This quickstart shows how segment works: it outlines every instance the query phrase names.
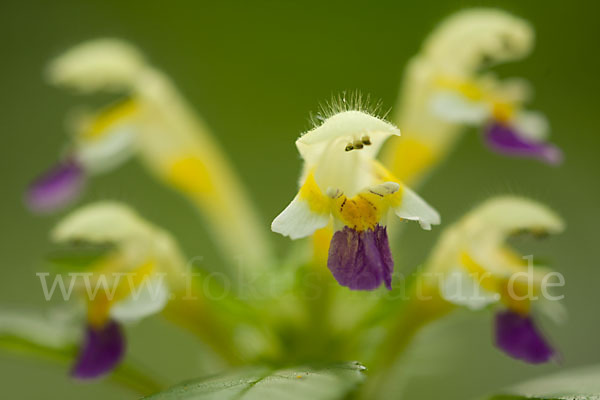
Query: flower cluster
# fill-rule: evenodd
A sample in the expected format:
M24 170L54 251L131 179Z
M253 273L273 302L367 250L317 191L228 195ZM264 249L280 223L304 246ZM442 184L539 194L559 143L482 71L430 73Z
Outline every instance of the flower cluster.
M111 373L127 357L123 325L157 313L197 334L228 365L271 363L278 366L296 362L353 359L375 323L387 330L388 339L371 345L386 357L366 359L376 373L385 374L388 364L379 361L396 359L402 346L384 346L413 336L420 327L458 307L495 311L496 346L508 355L533 364L555 359L557 352L542 333L533 310L558 318L562 310L555 302L540 298L545 277L543 268L530 266L507 242L508 237L525 233L537 236L561 232L565 223L546 206L521 197L499 196L486 201L446 228L411 285L419 285L431 299L418 298L416 289L402 307L386 299L384 291L374 292L380 301L359 297L362 306L351 310L349 297L380 288L396 289L393 250L401 232L396 227L401 220L416 221L425 231L442 222L438 212L404 183L420 186L428 173L445 157L467 124L482 126L488 147L503 154L526 156L557 165L562 156L557 147L545 141L549 126L543 115L522 109L529 96L528 86L520 80L501 80L489 71L490 64L516 60L528 54L534 42L529 23L497 10L468 10L451 17L434 31L408 66L393 124L353 99L343 97L324 113L312 129L300 135L295 144L303 161L297 193L289 205L271 222L271 230L295 240L312 236L313 250L323 256L310 259L306 246L297 246L279 267L269 241L268 225L257 216L237 175L204 123L180 95L168 77L147 62L136 48L119 40L100 39L77 46L51 62L48 73L51 83L90 94L103 91L119 94L122 99L99 111L75 113L68 124L73 132L59 165L32 183L25 196L31 210L46 213L72 205L90 176L112 170L133 156L139 157L152 176L192 201L222 252L224 264L241 256L258 289L270 288L277 282L277 290L258 290L263 296L241 296L239 287L216 284L206 278L206 270L189 266L174 237L144 219L128 206L106 200L71 211L50 234L53 241L62 246L101 248L97 255L71 271L87 278L75 288L80 337L75 347L72 375L83 380ZM21 335L42 348L46 342L27 332L22 323L0 325L0 334ZM312 271L325 271L325 264L333 276L319 275L319 298L313 298L301 277ZM217 285L226 294L213 299L207 293ZM335 329L334 317L345 322L344 329ZM142 379L135 386L149 392Z
M136 48L122 41L111 39L99 39L76 46L53 61L48 68L49 79L52 84L86 94L106 92L116 94L120 99L98 111L74 111L67 122L71 132L71 138L59 164L33 182L26 195L27 204L34 211L48 213L64 207L76 200L88 177L113 170L133 156L138 156L150 173L163 183L186 196L196 206L214 234L215 242L225 255L242 257L255 268L269 264L272 257L271 250L241 183L204 122L189 106L166 75L148 63ZM253 237L253 244L247 243L246 237Z

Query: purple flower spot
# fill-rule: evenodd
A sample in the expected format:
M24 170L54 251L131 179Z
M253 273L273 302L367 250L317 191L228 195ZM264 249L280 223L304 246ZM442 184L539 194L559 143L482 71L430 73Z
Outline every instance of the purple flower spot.
M77 361L74 366L71 372L72 376L78 379L91 379L99 377L115 368L122 358L125 350L125 339L121 328L117 322L110 320L104 326L99 328L88 326L83 345L80 350Z
M485 141L490 148L502 154L517 156L536 158L546 163L555 165L561 163L563 158L561 150L554 145L547 143L530 139L522 136L518 131L507 125L497 122L493 122L487 126L485 133Z
M32 211L40 213L49 213L65 206L76 198L80 193L83 187L84 181L84 172L82 167L73 159L68 159L55 166L33 182L29 187L26 194L26 202L28 206Z
M547 362L552 359L555 354L555 350L551 347L536 327L530 315L525 316L510 310L506 310L496 314L495 323L496 346L513 358L522 360L529 363L536 364Z
M372 290L378 288L383 281L387 289L391 290L391 283L393 267L393 262L388 240L386 228L378 225L372 230L357 231L346 226L343 230L336 232L331 241L327 265L340 285L345 286L352 290Z

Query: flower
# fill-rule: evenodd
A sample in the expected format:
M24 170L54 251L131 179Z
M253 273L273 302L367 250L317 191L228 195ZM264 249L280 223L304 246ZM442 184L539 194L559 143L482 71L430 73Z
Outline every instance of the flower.
M69 215L59 223L52 233L52 240L61 244L110 245L104 253L94 259L74 276L83 278L74 283L77 292L86 305L86 321L85 334L72 373L74 377L82 379L96 378L108 372L117 366L125 353L126 345L122 324L135 321L161 311L167 303L171 292L182 288L187 272L182 256L169 235L146 222L125 206L110 202L101 202L84 207Z
M395 176L410 184L420 182L433 167L445 158L459 138L465 124L477 124L485 126L487 143L492 149L507 154L534 157L551 163L560 161L560 152L553 146L545 143L547 124L541 114L522 111L522 104L527 98L527 88L522 82L514 81L501 82L492 75L481 75L490 66L523 58L532 50L534 38L533 30L528 22L502 11L493 9L471 9L461 11L444 20L425 41L421 50L409 63L406 70L394 120L403 132L402 138L392 138L384 149L383 160Z
M440 222L439 214L423 200L389 173L374 157L387 137L400 134L399 130L391 124L365 112L356 110L346 110L331 115L319 126L302 135L295 143L304 161L299 192L285 210L274 219L271 227L273 231L294 239L305 237L329 225L332 219L335 230L330 244L327 265L339 283L353 290L372 290L384 283L387 288L391 288L393 265L386 229L386 220L390 212L400 218L418 221L425 230Z
M72 202L80 195L84 180L89 176L112 170L127 160L136 150L139 132L142 128L143 114L142 102L135 96L130 96L96 112L82 111L74 114L68 124L72 134L72 139L57 166L31 184L26 195L26 201L31 209L38 212L51 212L64 207ZM135 89L136 81L142 78L147 67L142 56L136 49L124 42L106 39L89 42L78 46L54 60L47 70L48 80L53 84L73 88L84 93L91 93L101 91L129 93Z
M427 264L426 275L422 280L429 289L436 285L443 300L454 305L476 310L496 305L496 345L510 356L531 363L546 362L556 356L556 352L537 328L532 311L534 307L557 319L561 316L562 310L557 302L544 296L542 286L546 280L547 271L538 266L528 265L505 241L512 235L527 233L537 236L561 232L564 226L562 220L545 206L524 198L506 196L491 199L481 205L444 231Z
M486 144L493 150L502 154L535 158L550 164L559 164L562 159L562 152L554 145L546 142L549 129L549 125L544 115L538 112L526 111L522 110L522 103L528 99L528 92L526 84L521 81L512 81L500 82L492 74L481 78L461 81L448 80L441 78L439 82L439 92L433 96L432 107L435 115L452 122L484 126Z
M84 172L82 167L76 160L70 159L66 159L37 179L30 186L26 198L29 208L34 211L40 213L50 212L64 205L71 203L80 193L83 188L84 180Z
M116 93L123 97L99 110L73 113L68 125L73 133L62 161L53 170L34 182L27 192L26 201L35 212L51 212L72 202L81 192L84 181L91 176L113 170L134 156L138 156L150 172L163 183L187 196L198 208L225 255L233 260L241 260L254 269L270 264L272 254L263 228L247 197L241 183L204 122L189 106L166 75L148 63L136 48L125 42L113 39L98 39L76 46L51 62L48 69L48 78L51 83L85 93L104 92Z

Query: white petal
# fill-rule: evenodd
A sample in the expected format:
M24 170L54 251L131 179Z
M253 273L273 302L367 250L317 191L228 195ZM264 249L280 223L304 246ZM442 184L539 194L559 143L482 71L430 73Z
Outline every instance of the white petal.
M481 309L492 303L499 301L500 297L499 293L493 293L483 289L462 267L455 267L446 275L441 283L441 294L444 299L454 304L467 307L473 310Z
M87 92L99 90L121 90L130 88L138 77L145 64L142 56L131 44L115 39L98 39L81 44L71 49L53 61L48 67L48 76L51 83L68 86Z
M442 91L432 96L431 107L433 114L444 120L455 123L480 124L488 118L490 114L489 106L486 103L473 101L455 92L449 91Z
M368 167L370 161L366 161L364 150L347 152L343 150L344 143L334 143L328 145L314 168L314 177L317 184L323 192L329 188L333 188L341 190L347 196L352 197L365 187L372 183L372 175Z
M132 293L129 297L114 304L110 310L110 315L114 318L121 322L135 322L147 316L160 312L165 306L169 299L169 290L162 276L160 276L150 279L144 279L138 288L132 289Z
M72 346L78 343L81 339L81 330L82 322L80 319L80 314L75 309L66 311L65 315L55 311L47 314L23 310L12 310L2 309L0 312L0 336L13 337L44 347L56 349L64 349Z
M542 141L547 138L549 130L549 124L547 118L541 112L533 111L524 111L519 113L518 113L513 123L514 129L525 137L535 141Z
M564 223L560 217L545 205L529 199L513 196L500 196L491 199L485 202L470 213L469 213L464 222L464 226L468 227L472 230L471 235L479 235L479 230L484 230L489 233L502 237L521 230L528 230L552 233L558 233L564 229Z
M402 189L402 194L401 205L394 207L394 213L399 217L404 219L418 221L423 229L430 230L432 225L438 225L441 221L439 213L414 192L409 188L404 186Z
M481 68L484 56L494 63L504 62L522 58L531 51L534 41L534 32L530 23L507 12L495 9L475 8L462 10L453 14L440 23L427 39L422 52L420 56L426 59L428 63L435 65L449 73L466 75L474 74Z
M275 218L271 225L272 231L283 235L288 236L292 239L296 239L308 236L317 230L326 226L329 222L330 218L330 214L321 214L311 211L308 203L296 196L292 202Z
M77 148L76 153L77 158L87 169L93 173L105 172L114 168L128 160L135 150L136 127L132 125L117 126L113 131L105 133L99 138L90 140L80 141Z
M296 145L301 155L306 162L311 165L316 164L320 159L327 146L336 141L340 141L339 146L339 151L343 153L346 144L353 139L358 139L364 135L369 135L372 145L365 147L359 151L366 157L374 158L384 141L389 137L393 135L400 135L399 129L393 125L383 120L376 117L360 111L345 111L334 115L325 120L323 124L304 134L296 141Z
M63 219L59 223L52 232L51 236L54 241L59 242L74 240L85 240L93 242L118 242L135 237L146 237L153 236L154 232L151 226L141 219L133 210L126 206L115 202L108 201L95 203L81 208L68 215Z
M540 297L535 303L535 308L537 309L555 323L558 324L563 324L567 321L568 317L568 313L566 308L563 303L557 300L553 300L545 298L544 296L540 296Z

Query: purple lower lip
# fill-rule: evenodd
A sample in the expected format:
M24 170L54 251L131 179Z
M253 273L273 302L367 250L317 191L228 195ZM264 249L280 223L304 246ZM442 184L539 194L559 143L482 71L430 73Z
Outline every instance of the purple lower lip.
M67 159L58 164L34 181L29 187L26 194L25 199L28 206L33 212L42 213L49 213L64 207L76 199L81 192L84 185L85 175L83 168L73 159Z
M377 288L384 282L387 289L391 289L391 284L393 268L393 262L388 240L386 228L378 225L372 230L357 231L346 226L343 230L336 232L331 241L328 259L328 267L340 285L345 286L353 290L372 290Z
M490 148L502 154L525 157L535 158L547 163L555 165L560 164L563 158L561 150L553 144L535 141L524 137L511 126L496 122L493 122L485 128L485 141Z
M534 364L544 363L550 361L555 355L555 350L551 347L535 325L533 319L528 315L522 315L510 310L507 310L496 313L495 324L496 346L513 358Z
M75 378L80 379L93 379L101 376L109 372L116 367L124 355L125 349L125 339L121 328L117 322L113 321L108 321L104 326L97 328L88 325L83 343L76 362L70 374Z

